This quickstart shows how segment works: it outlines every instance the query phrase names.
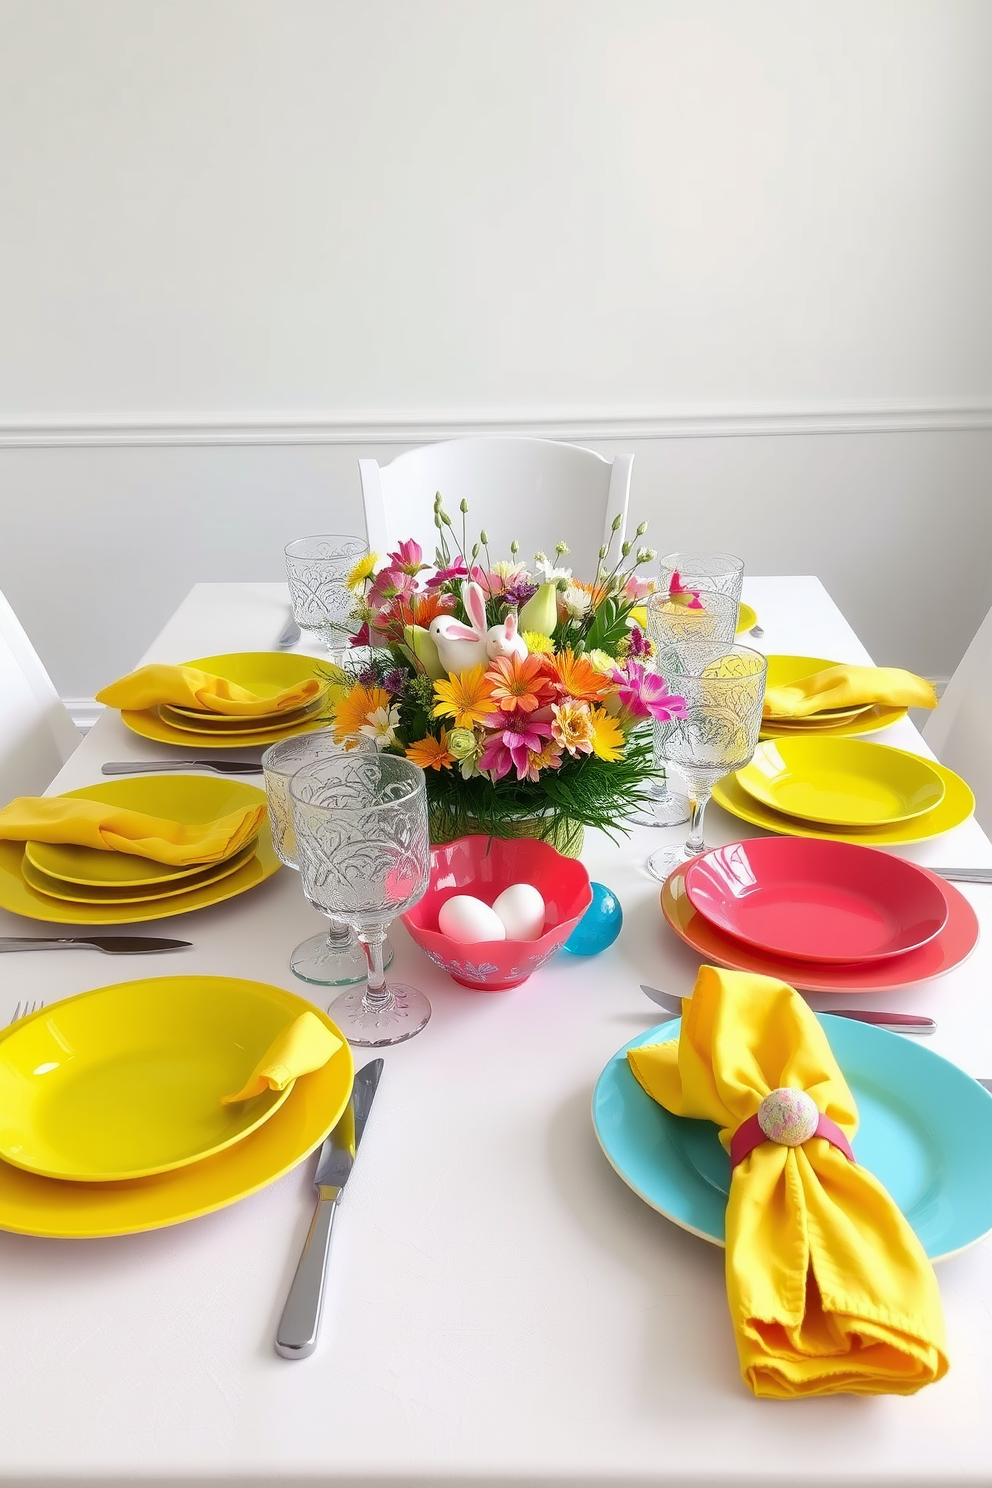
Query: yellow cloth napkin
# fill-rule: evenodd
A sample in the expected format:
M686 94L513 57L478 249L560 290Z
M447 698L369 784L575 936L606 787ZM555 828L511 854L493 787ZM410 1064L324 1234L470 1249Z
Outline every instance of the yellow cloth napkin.
M165 704L234 717L249 717L289 711L305 705L326 690L327 684L316 677L309 678L279 692L264 697L229 680L190 666L159 665L146 666L108 685L96 695L96 700L115 708L139 711Z
M811 674L786 685L768 688L765 693L763 711L765 718L805 718L826 709L850 707L879 703L893 706L932 709L937 706L936 691L930 682L903 669L836 665Z
M917 1237L879 1181L823 1138L815 1137L798 1149L767 1142L755 1148L733 1171L726 1214L726 1277L730 1310L744 1379L756 1395L783 1398L844 1392L912 1394L947 1371L943 1318L936 1278ZM676 1115L716 1122L725 1148L738 1125L756 1113L763 1096L780 1086L806 1090L850 1140L857 1127L857 1109L822 1028L805 1002L792 988L773 979L701 966L692 999L684 1001L680 1040L628 1051L634 1075L650 1096Z
M191 825L87 799L64 797L18 797L0 811L0 840L29 841L75 845L129 854L176 866L207 865L222 862L244 848L258 833L267 807L263 804L242 808L207 823Z
M341 1042L313 1012L306 1011L280 1033L266 1052L245 1084L237 1093L222 1097L223 1105L244 1101L269 1089L282 1091L299 1076L323 1067L341 1046Z

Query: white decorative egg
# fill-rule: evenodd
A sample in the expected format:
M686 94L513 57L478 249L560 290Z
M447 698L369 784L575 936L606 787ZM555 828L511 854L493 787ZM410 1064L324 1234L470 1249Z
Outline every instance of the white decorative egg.
M529 883L518 883L508 887L498 896L493 905L493 909L505 928L506 937L513 940L529 941L537 939L544 932L546 913L545 901L539 891Z
M502 920L491 908L478 898L465 894L457 894L445 901L438 914L438 928L441 933L457 943L470 945L488 941L505 941L507 933Z

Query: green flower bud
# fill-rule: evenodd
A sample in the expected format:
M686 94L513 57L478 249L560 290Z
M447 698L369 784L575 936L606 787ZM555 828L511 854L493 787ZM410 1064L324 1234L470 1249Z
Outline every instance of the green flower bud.
M460 510L462 514L467 514L469 510L469 505L466 499L464 497L460 503Z
M635 537L643 536L648 527L647 521L642 521L635 531Z
M488 546L489 539L486 531L482 530L480 534L480 540L483 546Z
M632 543L626 540L621 547L621 556L625 559L629 554L632 547Z
M480 550L480 545L477 541L473 546L471 552L471 557L473 561L477 558Z
M514 557L519 551L519 543L515 538L510 541L510 552Z
M570 551L569 547L563 541L556 544L555 552L558 557L569 555Z
M613 521L611 528L612 533L618 532L623 524L623 518L622 514L617 514Z
M608 551L608 547L604 545L599 550L598 556L600 560L604 560L606 558Z

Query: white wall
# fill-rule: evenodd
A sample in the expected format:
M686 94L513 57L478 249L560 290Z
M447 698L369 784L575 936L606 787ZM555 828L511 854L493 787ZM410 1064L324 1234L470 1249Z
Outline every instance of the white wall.
M0 0L0 578L67 694L84 695L126 664L195 579L278 576L281 543L307 528L358 526L357 453L390 455L412 439L479 426L563 433L603 449L635 448L634 502L670 541L722 541L740 549L753 571L819 571L878 655L939 674L950 670L992 595L989 500L992 471L992 200L990 190L992 7L984 0L427 0Z

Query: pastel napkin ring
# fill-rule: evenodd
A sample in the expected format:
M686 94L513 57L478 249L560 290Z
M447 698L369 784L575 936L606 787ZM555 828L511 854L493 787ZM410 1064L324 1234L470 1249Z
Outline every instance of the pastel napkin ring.
M850 1161L855 1162L853 1150L845 1134L833 1120L819 1111L812 1097L802 1090L783 1087L772 1091L763 1098L756 1113L741 1124L732 1136L730 1150L731 1164L733 1169L757 1147L768 1141L790 1147L798 1147L815 1136L823 1137L842 1152Z

